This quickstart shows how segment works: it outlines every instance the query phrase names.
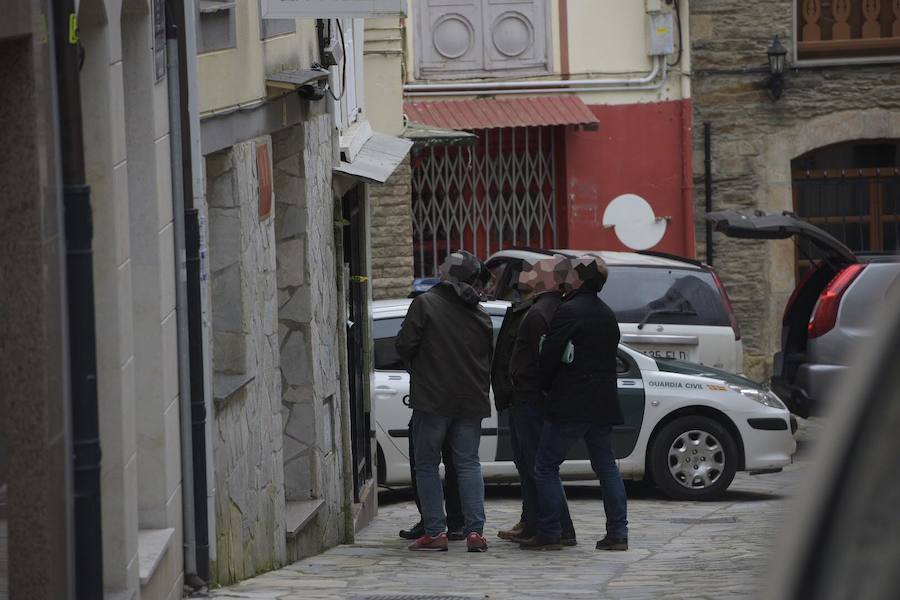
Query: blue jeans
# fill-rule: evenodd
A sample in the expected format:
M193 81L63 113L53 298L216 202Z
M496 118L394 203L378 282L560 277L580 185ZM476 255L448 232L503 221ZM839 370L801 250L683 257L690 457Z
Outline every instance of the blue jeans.
M539 506L538 528L540 536L555 541L561 537L560 516L564 500L561 490L559 468L572 446L580 439L585 440L593 468L600 482L605 513L607 534L617 538L627 538L627 501L623 481L615 461L615 456L612 444L612 428L593 425L589 423L557 423L545 421L535 463L535 475Z
M525 528L522 537L530 537L538 533L538 495L535 477L535 464L544 425L544 411L533 401L520 401L512 406L510 417L511 429L515 430L517 441L517 469L520 474ZM574 535L574 529L561 481L559 484L561 500L559 514L561 534Z
M465 523L463 531L467 534L473 532L482 533L485 524L484 501L484 484L478 452L481 434L481 419L454 419L414 410L412 421L412 433L414 440L417 486L421 504L422 519L426 534L436 536L445 530L446 526L443 498L443 491L439 471L443 443L448 439L453 453Z

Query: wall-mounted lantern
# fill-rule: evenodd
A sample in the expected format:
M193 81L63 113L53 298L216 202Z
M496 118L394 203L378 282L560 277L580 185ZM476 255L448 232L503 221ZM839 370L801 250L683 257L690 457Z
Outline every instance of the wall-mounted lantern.
M776 101L781 97L784 87L784 73L786 60L787 50L781 43L777 34L767 50L767 54L770 74L766 86L770 97L772 101Z

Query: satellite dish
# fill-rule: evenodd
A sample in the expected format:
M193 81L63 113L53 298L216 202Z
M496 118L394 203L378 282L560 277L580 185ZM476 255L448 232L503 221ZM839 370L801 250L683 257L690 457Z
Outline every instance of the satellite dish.
M607 207L603 216L603 226L613 228L621 243L632 250L646 250L652 248L661 241L666 231L667 221L661 218L657 218L651 205L643 198L635 194L624 194L615 198Z

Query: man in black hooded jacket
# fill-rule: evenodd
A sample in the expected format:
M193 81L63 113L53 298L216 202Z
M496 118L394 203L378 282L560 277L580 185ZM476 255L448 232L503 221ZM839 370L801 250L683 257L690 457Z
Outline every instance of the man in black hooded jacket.
M601 484L607 533L596 545L597 550L628 550L627 503L623 481L616 464L612 441L612 427L623 422L617 391L616 359L620 333L615 314L597 295L608 277L605 265L599 258L575 261L574 267L581 283L580 288L569 294L554 315L540 355L540 375L542 387L548 391L547 414L535 463L539 507L538 534L530 546L535 549L558 549L560 539L560 515L564 501L560 487L559 467L574 444L582 438L586 443L593 467Z
M441 268L441 282L412 301L396 341L397 352L407 364L410 375L410 405L413 410L412 433L414 440L417 485L420 497L425 534L409 546L410 550L439 551L447 549L446 521L439 470L442 446L448 438L453 452L464 516L467 547L472 552L485 552L488 546L483 537L484 518L484 485L478 453L482 419L490 416L490 366L493 338L491 318L479 304L480 295L473 286L484 271L481 262L469 252L459 251L450 255Z

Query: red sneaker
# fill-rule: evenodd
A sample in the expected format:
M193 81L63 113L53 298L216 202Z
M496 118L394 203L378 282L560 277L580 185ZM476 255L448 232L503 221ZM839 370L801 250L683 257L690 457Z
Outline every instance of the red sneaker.
M480 534L476 532L470 532L466 538L467 548L468 552L486 552L488 548L488 545L484 537Z
M448 541L447 534L443 532L438 535L433 537L428 535L424 535L408 546L408 549L412 551L448 551Z

